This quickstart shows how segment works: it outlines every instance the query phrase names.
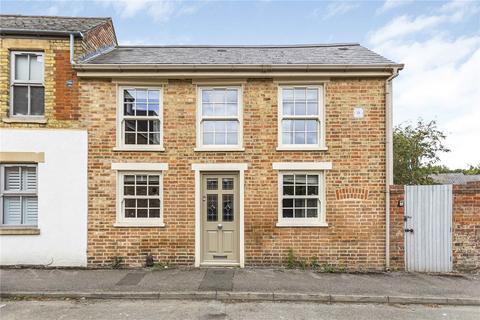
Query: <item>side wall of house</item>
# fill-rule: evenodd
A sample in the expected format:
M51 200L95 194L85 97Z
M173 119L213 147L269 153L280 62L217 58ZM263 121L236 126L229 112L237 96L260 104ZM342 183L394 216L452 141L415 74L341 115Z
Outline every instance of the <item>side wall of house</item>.
M87 226L87 134L85 130L55 129L9 129L1 128L0 133L0 140L1 152L37 152L44 153L44 162L38 163L38 227L40 234L19 235L0 235L0 260L2 265L17 265L21 264L59 266L86 266Z
M283 265L290 248L299 259L310 261L313 257L321 263L328 263L340 268L356 270L380 270L384 269L385 245L385 110L384 79L332 79L326 85L326 141L329 151L307 151L303 152L277 151L277 103L278 85L271 79L250 79L243 86L244 152L195 152L196 134L196 87L191 80L170 80L164 87L164 152L136 152L114 151L116 131L116 85L108 80L80 80L80 97L81 113L88 115L89 146L88 183L89 194L88 251L88 265L93 266L108 265L116 256L121 256L129 267L143 265L147 253L153 254L156 260L170 264L193 265L195 253L195 193L193 163L248 163L248 169L245 173L245 265ZM329 227L276 227L278 212L278 172L272 169L272 162L307 162L332 161L333 169L326 172L326 220ZM123 162L168 163L169 167L164 176L164 228L114 227L116 216L116 175L110 164ZM364 108L366 117L359 119L353 118L353 109L359 106Z
M390 269L394 271L405 269L405 254L404 256L405 244L404 219L405 211L404 206L400 205L401 201L404 201L405 196L404 191L404 186L396 185L392 185L390 188Z

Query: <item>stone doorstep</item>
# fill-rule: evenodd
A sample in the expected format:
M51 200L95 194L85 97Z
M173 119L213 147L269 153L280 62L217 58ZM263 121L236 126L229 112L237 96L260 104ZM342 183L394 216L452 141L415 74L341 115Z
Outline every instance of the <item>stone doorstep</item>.
M480 299L472 298L460 298L400 296L380 296L358 295L332 295L311 293L267 292L236 292L214 291L182 291L156 292L152 291L148 292L119 292L115 291L95 292L83 292L67 291L63 292L55 291L50 292L0 292L0 299L19 299L23 298L30 299L140 299L159 300L164 299L207 300L232 301L258 301L301 302L336 303L367 303L390 304L427 304L450 305L473 306L480 306Z

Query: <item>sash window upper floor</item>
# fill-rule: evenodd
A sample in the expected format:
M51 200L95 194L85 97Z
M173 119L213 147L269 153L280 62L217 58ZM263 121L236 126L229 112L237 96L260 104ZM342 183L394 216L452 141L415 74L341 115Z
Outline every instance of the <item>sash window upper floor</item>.
M40 52L11 51L10 78L10 116L16 118L43 118L45 110L44 101L45 97L44 78L44 54Z
M325 141L325 128L324 111L323 86L319 85L311 86L313 85L304 86L300 85L298 86L279 86L279 93L278 118L278 146L277 150L326 150Z
M119 87L119 97L117 129L117 148L123 150L152 150L163 151L163 108L162 89L153 87Z

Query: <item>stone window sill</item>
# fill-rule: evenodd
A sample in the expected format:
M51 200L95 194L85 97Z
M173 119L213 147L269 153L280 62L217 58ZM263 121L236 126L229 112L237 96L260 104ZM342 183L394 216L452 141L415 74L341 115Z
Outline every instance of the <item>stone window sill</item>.
M27 123L42 124L46 124L47 122L47 118L41 117L10 117L6 118L2 118L2 121L5 123Z
M327 227L329 226L328 223L321 222L317 223L301 223L283 222L278 222L276 225L276 227Z
M245 151L245 148L237 146L233 147L198 147L194 148L194 151L197 152L241 152Z
M165 224L161 222L149 223L140 223L122 222L121 222L114 223L113 227L118 227L123 228L123 227L127 228L132 227L137 227L158 228L164 228L165 226Z
M324 146L280 146L276 148L276 151L328 151L328 147Z
M113 151L118 152L163 152L166 150L162 147L148 147L144 146L146 147L117 147L113 148Z
M39 235L40 233L40 229L36 227L0 227L0 235Z

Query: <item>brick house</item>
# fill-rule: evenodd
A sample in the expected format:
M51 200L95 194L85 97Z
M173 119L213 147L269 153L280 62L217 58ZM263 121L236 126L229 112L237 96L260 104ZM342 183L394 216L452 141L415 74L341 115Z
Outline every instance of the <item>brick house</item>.
M36 128L66 127L86 130L88 134L88 177L87 266L104 266L121 257L126 266L142 266L148 254L162 263L197 266L229 266L282 265L290 251L299 259L329 264L353 270L382 270L389 265L388 251L389 187L392 178L391 155L391 81L403 67L357 44L266 46L117 46L113 29L109 20L102 28L104 43L86 33L74 40L79 57L69 66L67 49L57 58L65 62L59 74L52 72L51 93L57 103L45 104L46 123L35 124ZM2 88L2 127L24 126L7 122L9 88ZM20 48L5 46L7 35L2 35L2 63L8 63L9 52ZM39 225L44 213L38 208Z

